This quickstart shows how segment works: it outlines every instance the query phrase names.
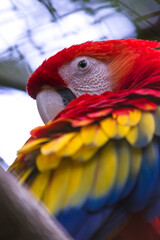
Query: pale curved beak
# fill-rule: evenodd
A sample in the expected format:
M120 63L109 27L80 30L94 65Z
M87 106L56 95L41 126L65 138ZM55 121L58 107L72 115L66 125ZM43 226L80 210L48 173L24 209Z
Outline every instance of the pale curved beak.
M75 98L74 94L68 89L67 88L57 89L54 88L49 86L44 86L38 94L37 93L36 99L38 110L41 117L44 123L46 123L50 121L62 110L63 110L68 103Z

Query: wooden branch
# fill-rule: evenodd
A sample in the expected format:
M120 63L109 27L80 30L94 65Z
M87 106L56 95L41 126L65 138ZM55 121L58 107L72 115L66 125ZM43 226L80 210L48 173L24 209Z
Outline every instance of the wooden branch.
M56 220L52 220L47 214L45 210L32 198L24 187L20 186L16 180L11 174L7 173L0 167L0 240L73 240L68 234Z

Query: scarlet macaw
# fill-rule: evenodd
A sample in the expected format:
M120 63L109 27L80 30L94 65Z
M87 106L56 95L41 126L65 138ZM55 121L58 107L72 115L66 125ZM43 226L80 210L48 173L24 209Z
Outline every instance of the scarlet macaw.
M46 125L31 130L31 137L18 152L18 156L9 171L15 171L18 175L20 181L27 184L32 192L48 207L50 214L56 217L76 240L104 240L107 236L111 239L140 240L155 240L160 239L160 190L160 85L160 43L153 41L148 41L132 39L125 39L121 40L114 40L94 42L88 42L65 49L46 60L42 64L30 77L27 85L27 89L30 96L37 99L39 111Z

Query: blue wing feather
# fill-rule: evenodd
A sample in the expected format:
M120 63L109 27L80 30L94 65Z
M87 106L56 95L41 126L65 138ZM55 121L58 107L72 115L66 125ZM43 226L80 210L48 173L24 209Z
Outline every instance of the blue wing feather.
M76 240L87 240L92 239L99 240L104 238L104 236L109 235L113 230L114 229L120 225L126 220L128 216L128 211L124 210L123 205L119 206L120 205L116 205L114 210L110 208L104 208L99 211L94 212L90 212L83 208L77 208L66 211L61 212L57 217L58 219L61 223L68 231L74 238Z
M135 211L138 211L142 209L147 205L150 198L151 198L155 188L157 181L159 173L159 149L157 143L155 141L149 145L146 149L145 147L143 153L143 158L140 173L136 184L132 194L131 195L129 201L131 209Z
M101 226L105 219L109 219L108 218L111 213L112 209L104 209L100 211L94 212L90 212L83 208L75 208L67 211L62 211L57 217L58 219L61 223L76 240L89 239L96 231Z

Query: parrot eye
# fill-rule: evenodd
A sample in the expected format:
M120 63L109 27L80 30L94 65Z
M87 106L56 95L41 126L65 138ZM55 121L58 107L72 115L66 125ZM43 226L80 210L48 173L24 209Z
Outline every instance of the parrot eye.
M86 69L88 65L88 61L84 59L80 61L79 60L78 67L81 71L82 70Z

